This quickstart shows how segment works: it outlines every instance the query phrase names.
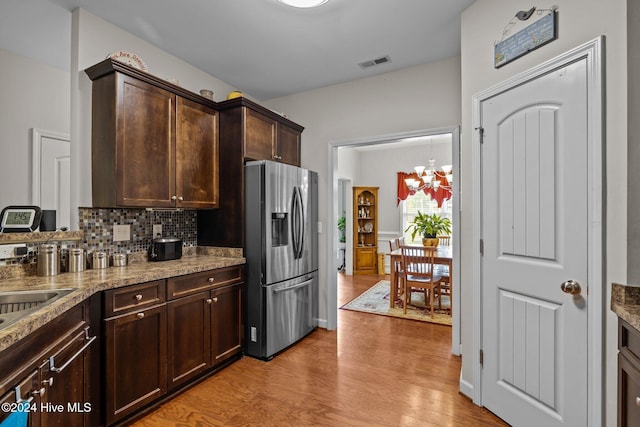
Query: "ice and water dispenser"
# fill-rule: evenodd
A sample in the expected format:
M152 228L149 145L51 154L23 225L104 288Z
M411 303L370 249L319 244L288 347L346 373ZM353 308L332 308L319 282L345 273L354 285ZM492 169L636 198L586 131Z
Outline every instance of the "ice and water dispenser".
M288 246L288 213L276 212L278 213L272 213L272 234L271 239L273 247L282 246Z

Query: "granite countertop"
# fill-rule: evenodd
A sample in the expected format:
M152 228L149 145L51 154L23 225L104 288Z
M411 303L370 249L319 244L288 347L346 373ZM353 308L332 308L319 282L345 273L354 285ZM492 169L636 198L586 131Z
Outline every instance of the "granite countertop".
M611 293L611 310L615 313L622 319L639 331L640 331L640 286L628 285L613 283Z
M148 262L132 263L125 267L112 267L100 270L88 270L77 273L62 273L56 276L44 277L32 276L2 280L0 287L0 291L27 290L52 290L73 288L75 290L53 302L26 316L10 326L0 330L0 351L4 350L61 314L98 292L109 289L161 279L225 267L244 264L246 259L231 253L216 254L200 253L184 256L178 260L158 262Z

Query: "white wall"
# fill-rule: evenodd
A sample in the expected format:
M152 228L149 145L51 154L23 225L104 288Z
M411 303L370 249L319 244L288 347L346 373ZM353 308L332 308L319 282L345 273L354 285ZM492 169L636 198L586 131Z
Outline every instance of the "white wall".
M319 221L327 223L327 197L333 197L333 183L329 183L328 162L328 143L421 130L456 126L460 124L460 59L455 57L433 63L419 66L271 100L264 103L268 107L285 113L294 121L306 127L302 135L302 166L319 172ZM327 259L327 233L319 238L320 318L327 320L327 309L336 310L326 306L328 264Z
M0 104L0 210L8 205L31 205L31 176L32 170L31 127L58 133L69 134L69 73L0 48L0 93L2 97Z
M493 68L493 42L499 38L505 26L518 10L528 10L531 6L530 2L523 0L506 1L502 0L478 0L463 12L462 19L462 107L461 168L462 206L472 206L473 194L463 190L471 188L472 173L470 169L472 128L471 115L471 99L473 95L500 82L601 35L606 35L605 63L606 67L606 170L606 264L605 268L606 306L602 308L606 315L606 425L615 425L616 397L616 318L608 307L610 299L610 282L626 283L626 190L627 154L626 57L626 0L561 0L541 6L548 7L555 3L559 5L558 39L497 70ZM471 348L472 291L463 285L471 281L470 270L462 268L462 337L463 349ZM472 384L471 354L466 351L463 355L462 379ZM472 250L477 246L472 242L462 242L461 265L471 265ZM472 230L472 216L463 210L461 225L463 235L470 235Z
M91 206L91 81L83 70L103 60L110 54L121 50L137 54L145 63L150 73L158 77L179 80L181 86L196 93L201 89L206 88L214 91L214 100L219 101L224 100L228 92L237 89L204 72L82 9L76 9L73 13L72 21L71 78L71 136L72 158L77 160L72 166L72 176L76 178L77 187L72 190L72 206ZM72 224L77 223L77 219L72 219Z

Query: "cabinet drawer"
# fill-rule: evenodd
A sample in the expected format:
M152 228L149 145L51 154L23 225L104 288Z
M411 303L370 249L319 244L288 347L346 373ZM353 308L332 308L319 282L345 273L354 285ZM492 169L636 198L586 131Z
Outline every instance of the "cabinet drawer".
M196 293L205 290L243 281L243 270L242 266L233 266L219 269L206 271L167 279L167 291L169 300Z
M619 320L619 349L628 356L630 355L636 358L640 364L640 332L638 331L625 321Z
M166 289L164 280L156 280L158 281L149 282L106 291L105 290L104 311L105 317L128 312L151 306L166 301Z

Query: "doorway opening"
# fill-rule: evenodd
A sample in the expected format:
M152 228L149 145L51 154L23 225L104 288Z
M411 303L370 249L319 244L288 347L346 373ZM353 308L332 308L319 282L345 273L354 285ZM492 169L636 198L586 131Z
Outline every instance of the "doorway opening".
M355 150L379 150L387 147L390 156L402 147L411 144L415 146L416 159L398 168L389 162L388 168L392 168L391 189L392 195L387 194L387 202L395 206L396 194L396 171L414 168L414 162L426 162L429 158L429 145L433 138L441 135L450 139L451 163L453 167L452 204L452 224L454 230L459 230L459 156L460 146L458 126L423 130L351 140L330 142L328 161L331 195L328 199L328 230L337 230L337 220L344 211L347 219L345 253L345 273L350 274L352 270L352 246L350 237L353 232L351 221L352 215L351 188L356 178L360 179L363 174L357 169L362 169L349 153ZM338 308L337 299L337 273L339 265L338 254L338 233L330 233L327 247L329 264L327 296L327 329L333 330L337 327ZM455 291L452 303L452 354L460 355L460 293ZM454 287L459 287L459 271L460 233L454 233L452 237ZM402 214L395 213L392 225L382 225L382 230L402 234ZM343 162L350 163L351 172L346 172ZM381 169L377 167L367 173L376 173Z

